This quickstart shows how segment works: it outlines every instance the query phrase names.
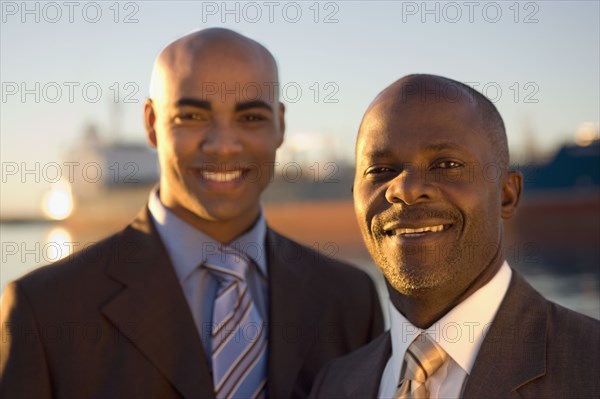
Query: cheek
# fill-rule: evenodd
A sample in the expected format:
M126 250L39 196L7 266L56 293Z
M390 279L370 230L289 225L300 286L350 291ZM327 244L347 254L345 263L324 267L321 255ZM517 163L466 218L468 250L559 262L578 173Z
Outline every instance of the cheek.
M162 144L165 148L165 152L175 160L188 158L191 155L195 154L199 148L198 135L188 131L180 130L172 130L166 132L163 136L163 142Z
M378 202L380 202L380 197L376 191L367 190L359 185L355 184L355 189L353 194L354 202L355 212L360 229L365 235L369 233L372 219L377 212L378 206Z
M465 205L460 208L463 213L468 227L482 237L485 236L495 235L497 232L497 227L500 221L500 217L501 205L500 200L494 192L489 190L478 193L473 193L467 196L463 193L462 198L457 198L457 201L461 201Z
M240 134L240 139L245 155L253 157L263 169L271 167L275 163L276 153L278 146L278 142L274 137L274 133L272 133L267 136L254 138L252 137L245 137ZM286 164L278 165L282 168L286 168Z

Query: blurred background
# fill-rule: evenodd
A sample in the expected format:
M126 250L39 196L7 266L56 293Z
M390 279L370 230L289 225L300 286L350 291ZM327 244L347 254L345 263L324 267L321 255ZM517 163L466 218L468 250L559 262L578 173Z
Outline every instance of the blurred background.
M484 93L496 104L506 123L513 167L525 173L525 193L517 218L506 225L508 236L506 251L509 263L523 272L536 288L558 303L600 319L600 80L600 3L593 1L452 2L368 1L234 2L154 1L42 2L1 2L0 72L1 76L0 149L2 170L0 290L12 279L84 248L126 225L144 205L158 178L156 153L146 145L141 114L154 59L164 45L190 31L221 25L253 38L268 47L279 62L282 100L286 105L287 139L279 152L277 172L263 202L268 221L276 229L316 249L366 269L383 289L383 279L364 248L354 216L350 189L353 176L353 146L360 119L374 95L395 80L409 73L433 73L459 80Z

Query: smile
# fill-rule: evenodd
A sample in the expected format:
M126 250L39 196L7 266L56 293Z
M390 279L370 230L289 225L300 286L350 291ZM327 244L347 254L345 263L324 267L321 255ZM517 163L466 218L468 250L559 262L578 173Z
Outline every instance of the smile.
M388 236L401 236L409 238L414 237L419 237L423 236L427 234L441 232L448 229L452 225L448 224L441 224L437 225L427 226L415 228L401 227L388 229L384 229L384 233Z
M201 174L202 178L206 180L211 181L222 183L230 182L239 179L242 175L242 170L234 170L236 171L216 172L202 171Z

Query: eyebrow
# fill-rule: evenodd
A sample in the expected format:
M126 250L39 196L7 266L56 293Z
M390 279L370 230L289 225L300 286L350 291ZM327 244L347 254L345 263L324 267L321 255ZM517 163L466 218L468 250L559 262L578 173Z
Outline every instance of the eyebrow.
M207 110L211 110L211 106L210 102L207 101L190 98L183 98L176 101L175 105L176 107L187 106L191 106L204 109Z
M262 108L272 112L272 110L271 106L267 103L263 101L259 100L252 100L254 101L241 102L236 104L235 109L236 112L244 111L249 109L258 108Z
M259 100L253 100L244 102L236 103L235 108L235 112L239 112L244 111L250 109L258 108L262 108L272 112L271 106L267 103L263 101ZM178 107L187 106L191 106L208 110L212 109L211 103L208 101L191 98L183 98L176 101L175 106Z

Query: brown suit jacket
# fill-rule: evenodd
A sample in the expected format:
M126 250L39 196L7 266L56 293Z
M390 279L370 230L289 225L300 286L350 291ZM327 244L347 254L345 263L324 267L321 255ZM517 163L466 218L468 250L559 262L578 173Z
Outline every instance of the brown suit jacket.
M600 322L574 312L546 300L525 281L515 270L508 291L484 340L463 391L462 397L476 399L487 398L600 398ZM392 351L389 331L364 347L331 363L323 369L314 385L311 397L324 399L335 398L377 398L381 376Z
M2 299L0 357L0 398L214 398L211 373L189 308L168 256L145 208L126 229L64 260L37 270L7 286ZM382 332L383 324L380 306L374 284L364 272L319 254L268 229L266 242L269 272L269 341L268 394L270 398L306 398L320 368L330 360L364 345Z

